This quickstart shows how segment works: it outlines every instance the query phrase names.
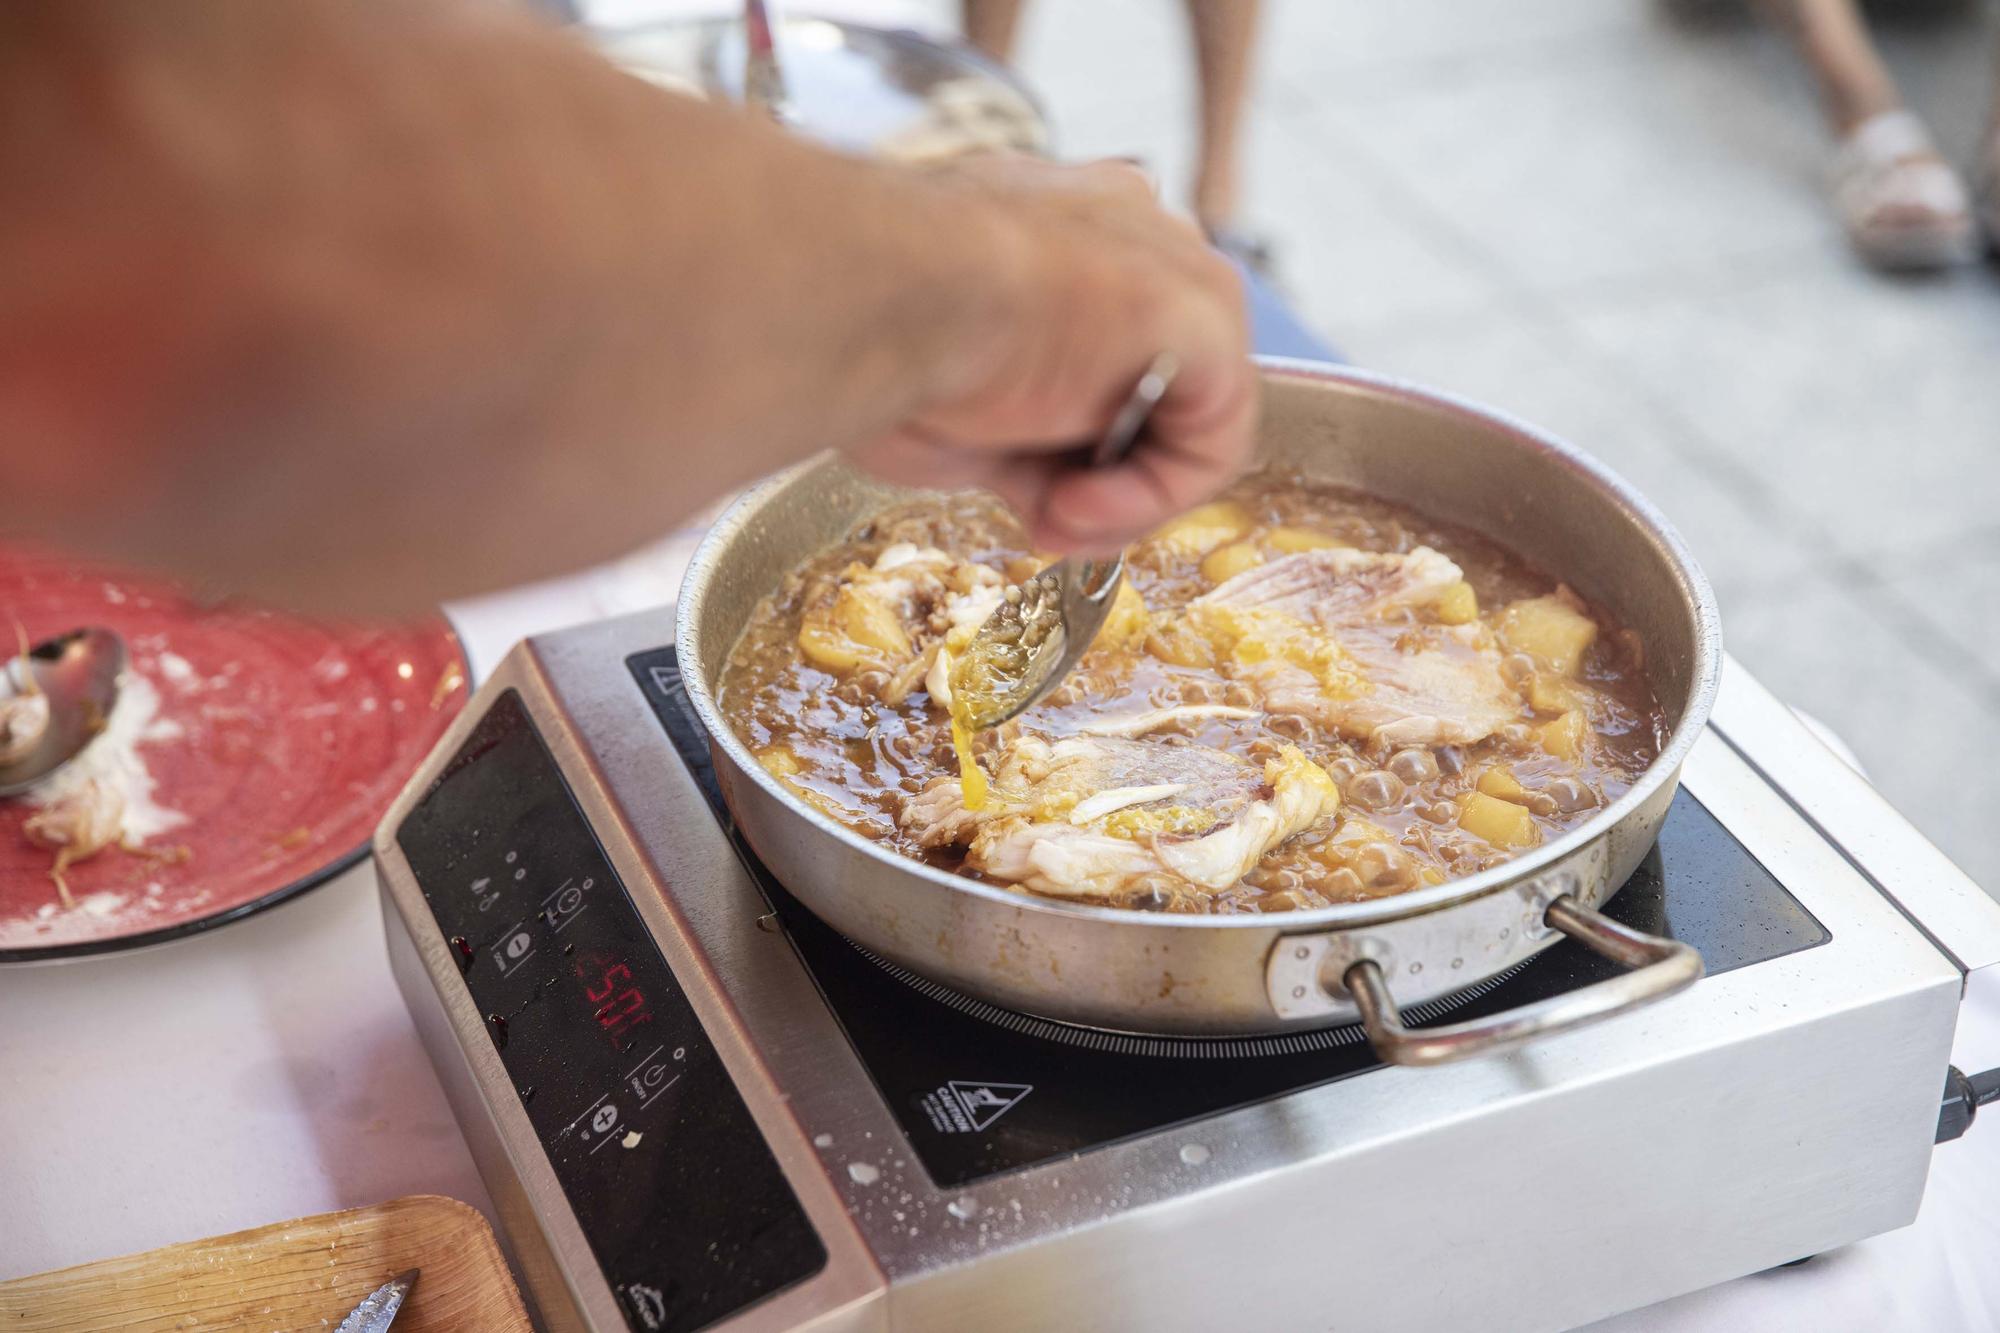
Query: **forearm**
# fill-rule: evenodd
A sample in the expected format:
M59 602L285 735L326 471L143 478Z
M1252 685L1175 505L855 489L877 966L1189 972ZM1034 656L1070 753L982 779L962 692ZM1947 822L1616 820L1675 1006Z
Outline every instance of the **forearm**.
M37 453L0 491L0 530L37 532L216 583L328 606L400 607L600 558L644 540L716 493L804 453L883 432L953 369L940 347L975 356L980 324L1010 297L1004 239L950 192L808 149L749 119L661 94L530 23L477 9L289 1L283 6L54 6L11 21L12 58L0 51L0 195L26 203L0 221L0 437L36 439Z

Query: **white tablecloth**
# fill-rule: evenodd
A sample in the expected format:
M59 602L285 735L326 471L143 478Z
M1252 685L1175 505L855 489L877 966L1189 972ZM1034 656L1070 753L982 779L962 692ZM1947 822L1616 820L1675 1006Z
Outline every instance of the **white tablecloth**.
M387 970L379 901L366 865L291 903L206 936L136 954L0 972L0 1278L410 1193L437 1191L492 1209ZM1752 1276L1603 1323L1618 1333L1676 1333L1720 1329L1954 1333L2000 1329L2000 1107L1960 1141L1938 1149L1919 1222L1796 1268ZM481 676L523 634L656 604L670 595L692 543L683 537L592 573L453 608ZM2000 977L1965 1006L1966 1058L2000 1066Z

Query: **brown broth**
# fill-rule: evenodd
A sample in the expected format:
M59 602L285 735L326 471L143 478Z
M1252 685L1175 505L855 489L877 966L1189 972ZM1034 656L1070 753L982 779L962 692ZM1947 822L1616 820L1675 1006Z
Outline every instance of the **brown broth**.
M1534 673L1517 653L1508 662L1521 694L1519 719L1476 745L1379 750L1293 717L1186 721L1162 731L1258 760L1294 744L1333 775L1344 796L1337 814L1270 850L1242 881L1218 894L1156 893L1148 906L1223 913L1289 910L1383 896L1485 869L1518 853L1477 836L1459 823L1482 775L1502 764L1513 777L1539 843L1559 835L1623 793L1659 752L1667 724L1644 676L1637 640L1593 606L1583 608L1600 630L1574 674L1560 682L1589 721L1587 742L1575 760L1552 754L1536 729L1558 715L1531 703ZM999 502L980 494L923 497L888 510L806 564L759 604L725 668L719 692L722 710L745 743L761 755L787 750L785 782L828 814L903 854L967 874L958 852L923 851L896 823L905 799L957 770L946 715L919 685L896 704L883 700L891 672L870 668L841 675L813 665L798 646L807 610L829 603L852 564L869 564L895 541L935 547L1019 579L1044 564ZM1477 598L1479 621L1493 627L1507 604L1556 592L1557 583L1482 536L1373 497L1267 470L1236 485L1225 497L1248 512L1250 544L1267 543L1274 529L1305 530L1364 550L1401 553L1429 545L1458 564ZM1021 728L1051 737L1068 736L1098 717L1184 703L1256 703L1250 688L1209 668L1163 661L1158 638L1147 636L1112 650L1094 650L1048 700L978 742L986 755ZM1201 569L1207 553L1148 538L1128 554L1128 577L1153 613L1181 606L1216 585ZM1411 628L1387 624L1385 636Z

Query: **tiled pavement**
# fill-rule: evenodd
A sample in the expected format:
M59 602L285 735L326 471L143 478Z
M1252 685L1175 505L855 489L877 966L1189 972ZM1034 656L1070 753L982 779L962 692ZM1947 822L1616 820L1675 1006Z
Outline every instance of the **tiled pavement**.
M1983 267L1921 282L1877 277L1850 262L1819 193L1825 147L1808 87L1786 48L1739 10L1712 2L1696 15L1648 0L1271 0L1248 158L1248 219L1275 241L1283 279L1309 320L1358 362L1478 397L1555 430L1605 459L1650 494L1686 533L1720 591L1728 647L1779 693L1838 729L1891 798L1984 884L2000 893L2000 530L2000 269ZM1186 178L1191 82L1179 5L1171 0L1040 0L1029 16L1021 65L1046 98L1066 154L1144 154L1176 196ZM1999 16L1975 3L1894 16L1884 42L1912 100L1962 160L1979 137Z
M1479 398L1554 430L1601 457L1647 492L1684 531L1719 589L1727 646L1779 693L1839 730L1891 798L1992 892L2000 885L2000 499L2000 267L1900 282L1863 271L1849 258L1821 197L1825 142L1807 83L1789 51L1736 0L1270 0L1248 150L1248 221L1275 242L1283 281L1308 320L1358 362ZM1182 195L1191 145L1191 73L1180 0L1031 0L1020 65L1047 102L1065 155L1139 154L1154 164L1170 197ZM1984 121L2000 13L1976 0L1885 3L1885 46L1910 98L1961 162L1972 153ZM949 27L957 0L799 0L798 8ZM727 0L592 0L592 16L613 22L727 5Z

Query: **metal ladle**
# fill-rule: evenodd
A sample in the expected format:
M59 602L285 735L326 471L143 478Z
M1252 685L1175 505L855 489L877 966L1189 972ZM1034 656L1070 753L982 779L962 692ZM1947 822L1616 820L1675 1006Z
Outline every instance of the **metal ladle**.
M977 690L966 690L965 723L975 731L1000 725L1046 697L1081 659L1104 624L1123 578L1123 552L1107 561L1070 555L1018 585L982 625L953 670L953 694L961 693L958 671L985 665L986 677ZM1162 399L1179 366L1169 353L1156 356L1092 452L1091 467L1103 467L1122 461L1136 444L1154 407Z
M0 749L0 797L15 796L51 777L85 748L105 726L117 702L129 655L121 636L107 628L87 627L47 640L0 665L0 710L11 714L22 729L15 732L15 743ZM46 700L46 709L17 707L22 701L38 696ZM0 724L0 734L10 729Z

